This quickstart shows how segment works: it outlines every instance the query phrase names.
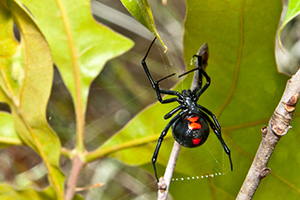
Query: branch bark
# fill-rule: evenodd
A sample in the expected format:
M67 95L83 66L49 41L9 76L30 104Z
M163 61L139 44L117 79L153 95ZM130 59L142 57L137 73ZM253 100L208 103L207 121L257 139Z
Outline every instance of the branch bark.
M73 157L72 164L72 168L71 172L67 185L65 197L65 200L72 200L75 193L75 191L77 180L79 176L79 174L84 164L79 156L77 154Z
M268 127L263 127L262 130L263 135L261 143L253 161L252 165L242 186L237 197L237 200L247 200L252 198L261 180L266 177L270 170L267 165L272 154L280 138L286 134L290 128L290 122L298 100L300 93L300 70L298 70L296 74L288 80L284 93L280 101L269 122Z
M175 141L173 146L171 154L166 168L164 176L159 179L158 188L158 200L166 200L168 195L168 192L169 188L173 173L174 172L177 160L181 147L181 145Z

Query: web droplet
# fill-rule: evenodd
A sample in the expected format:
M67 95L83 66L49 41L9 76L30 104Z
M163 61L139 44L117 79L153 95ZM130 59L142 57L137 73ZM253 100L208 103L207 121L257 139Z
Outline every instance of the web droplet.
M172 181L186 181L199 180L209 178L209 177L214 178L214 177L223 175L226 173L224 173L218 172L220 173L208 174L199 176L185 177L177 178L173 178Z

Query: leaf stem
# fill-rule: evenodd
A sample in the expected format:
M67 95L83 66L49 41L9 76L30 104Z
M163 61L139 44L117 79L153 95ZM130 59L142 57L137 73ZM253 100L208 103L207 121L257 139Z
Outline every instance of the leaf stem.
M277 144L281 137L287 133L290 128L290 122L298 100L300 93L300 70L299 69L295 75L292 78L288 80L284 93L280 101L269 122L268 127L263 127L262 129L263 135L261 143L245 180L241 188L237 197L237 200L246 199L252 199L255 192L260 182L270 171L267 165L272 154Z
M74 100L76 115L76 129L77 139L76 148L78 152L82 153L85 151L84 140L84 133L85 113L85 109L83 106L82 93L82 89L80 73L80 67L78 61L78 57L72 32L71 29L71 24L67 15L65 6L63 2L61 1L56 1L61 15L67 37L68 47L69 45L71 59L72 63L75 87L74 91L71 91L72 95L74 95Z

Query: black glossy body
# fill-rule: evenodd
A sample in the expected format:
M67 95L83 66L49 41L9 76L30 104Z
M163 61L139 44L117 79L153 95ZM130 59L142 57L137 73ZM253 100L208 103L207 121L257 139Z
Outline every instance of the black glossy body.
M207 140L209 133L209 128L208 124L201 115L195 114L192 115L180 118L177 119L172 126L172 131L174 139L182 146L191 148L196 147L201 145ZM190 119L196 119L192 121Z
M202 61L202 56L198 55L194 55L198 60L198 66L194 69L187 72L179 76L180 77L197 70L198 72L198 82L196 87L192 90L190 89L180 92L172 90L168 90L160 89L159 82L176 74L172 74L157 81L154 81L149 71L146 63L146 59L151 48L156 38L152 42L145 56L142 61L142 65L151 84L156 93L158 101L163 104L174 102L178 102L179 105L165 115L163 119L171 119L166 126L158 139L157 145L153 154L152 161L157 182L158 180L155 163L163 140L171 126L174 138L180 145L187 147L196 147L202 145L207 140L209 133L209 125L221 143L224 150L228 156L231 166L231 171L233 168L230 151L223 139L221 135L221 127L214 114L206 108L198 104L197 103L198 99L209 86L210 84L210 78L202 67L202 63L206 63L207 59ZM164 99L162 99L162 94L172 95L175 97ZM202 77L204 76L206 80L205 84L202 88ZM208 59L208 51L206 55Z

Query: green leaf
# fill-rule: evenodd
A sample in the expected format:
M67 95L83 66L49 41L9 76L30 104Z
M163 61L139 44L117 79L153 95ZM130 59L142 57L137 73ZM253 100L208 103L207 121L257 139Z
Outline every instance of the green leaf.
M0 199L11 200L51 200L56 199L55 192L52 187L47 187L47 188L41 191L38 191L31 188L29 188L21 190L14 188L7 184L3 183L1 184L0 185ZM73 199L74 200L82 200L85 199L78 195L75 195Z
M55 194L53 190L49 186L46 190L42 191L37 191L33 189L29 188L25 190L18 190L12 187L7 184L0 184L0 199L11 200L51 200L55 199Z
M167 104L166 103L165 107L158 104L149 107L140 113L121 130L97 149L87 155L87 161L92 161L116 152L115 157L126 162L130 164L141 165L149 162L151 157L150 156L153 152L154 148L153 144L149 144L152 142L157 141L159 134L166 123L162 118L161 113L169 111L173 108L173 105ZM152 95L155 95L154 91ZM134 155L137 153L138 151L138 155ZM170 135L166 137L170 137ZM157 114L160 113L160 115Z
M8 104L11 110L15 129L24 143L34 149L42 158L48 170L49 176L49 180L56 192L58 200L63 198L63 189L64 177L59 168L60 142L58 138L49 126L46 119L46 109L51 89L53 76L53 69L51 55L47 44L43 36L27 11L18 2L12 1L5 1L8 3L1 2L1 18L1 26L5 29L9 29L6 34L0 36L8 36L12 39L6 39L6 46L0 46L2 54L0 60L0 100ZM19 44L15 41L12 33L13 21L19 29L21 36L21 43Z
M56 199L55 192L53 189L54 188L49 187L41 191L37 191L31 188L23 189L24 190L19 190L7 184L0 184L0 199L11 200L52 200ZM75 196L74 196L73 200L83 200L83 198L81 196L77 195Z
M157 31L156 28L154 20L148 0L138 0L134 1L130 0L121 0L121 1L126 8L136 20L137 20L143 25L157 37L165 48L167 51L167 48Z
M54 2L50 0L30 1L32 0L21 0L31 12L36 19L38 24L46 38L49 44L54 61L60 72L64 82L71 94L75 105L77 128L77 147L80 152L84 152L83 134L85 113L90 84L93 80L100 72L108 60L125 52L134 44L128 39L114 32L108 28L98 23L93 19L90 8L90 1L75 0L59 0Z
M19 137L16 132L12 116L8 113L4 112L0 112L0 147L2 148L6 147L10 145L21 145L22 143L21 139Z
M210 50L210 56L207 72L213 81L210 86L197 102L215 113L222 127L222 134L225 141L231 150L234 169L231 173L228 158L216 136L211 132L207 142L200 147L192 149L182 148L176 165L174 177L201 177L197 180L172 182L170 191L174 199L194 199L196 195L204 199L235 199L249 168L262 137L260 130L262 126L267 124L281 98L288 77L277 73L274 52L276 30L279 22L282 6L280 1L267 0L262 2L257 0L243 1L206 1L188 0L184 40L184 56L186 63L190 63L192 57L203 43L207 42ZM141 165L152 171L150 162L158 137L168 121L163 120L163 116L178 104L163 104L156 103L140 113L123 129L114 136L95 152L103 152L127 163ZM299 185L300 179L297 172L300 160L297 150L299 144L299 111L294 114L292 122L293 129L281 139L270 161L269 166L273 171L262 181L255 195L256 199L298 199L300 195ZM157 163L165 167L173 144L172 135L169 131L160 150ZM184 88L189 88L193 75L188 75L182 86L178 86L174 89L181 91ZM164 168L159 168L158 172L161 176ZM204 175L210 175L207 179Z
M288 2L287 11L285 17L279 29L279 31L278 36L280 42L280 39L281 33L285 26L292 20L300 14L300 2L297 0L291 0Z

